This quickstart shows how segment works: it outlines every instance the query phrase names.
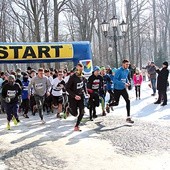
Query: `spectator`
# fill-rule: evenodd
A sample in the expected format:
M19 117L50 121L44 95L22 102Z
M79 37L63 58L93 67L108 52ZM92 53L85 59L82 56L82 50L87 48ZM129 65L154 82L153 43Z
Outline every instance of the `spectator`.
M162 66L162 67L161 71L157 66L156 69L157 74L158 72L157 82L158 98L158 100L153 104L159 104L163 101L164 102L160 105L163 106L167 105L167 93L166 95L167 88L167 84L169 72L168 67L168 62L165 61Z

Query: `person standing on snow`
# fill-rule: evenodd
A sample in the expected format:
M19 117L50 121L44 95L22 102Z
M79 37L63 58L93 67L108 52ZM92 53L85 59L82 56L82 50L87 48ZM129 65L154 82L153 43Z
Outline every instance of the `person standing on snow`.
M136 69L135 74L133 76L133 80L135 88L136 94L136 99L139 98L140 99L141 90L141 86L143 79L143 77L139 69Z
M167 88L167 84L169 73L168 66L168 62L165 61L162 65L162 69L160 70L157 66L156 69L157 74L158 72L157 82L158 98L159 99L155 102L153 103L155 104L159 104L163 101L164 102L160 105L163 106L167 105L167 93L166 95Z
M150 68L148 70L149 77L151 82L151 86L153 91L153 95L152 93L151 96L155 96L156 92L156 70L155 63L153 62L151 62Z

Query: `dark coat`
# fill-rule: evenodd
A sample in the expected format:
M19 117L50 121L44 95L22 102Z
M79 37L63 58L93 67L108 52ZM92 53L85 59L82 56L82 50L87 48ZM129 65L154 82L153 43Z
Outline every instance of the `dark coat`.
M165 67L166 68L162 68L160 71L159 69L155 71L158 73L157 82L157 90L164 91L168 90L167 89L167 84L168 80L169 70Z

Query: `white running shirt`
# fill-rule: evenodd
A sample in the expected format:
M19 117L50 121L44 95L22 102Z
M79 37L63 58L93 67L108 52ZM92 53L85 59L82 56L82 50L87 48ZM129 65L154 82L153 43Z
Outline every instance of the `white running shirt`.
M64 79L60 80L58 78L54 78L56 79L53 79L52 84L52 95L55 96L62 96L63 91L61 86L57 84L59 84L62 80L63 81L63 80Z

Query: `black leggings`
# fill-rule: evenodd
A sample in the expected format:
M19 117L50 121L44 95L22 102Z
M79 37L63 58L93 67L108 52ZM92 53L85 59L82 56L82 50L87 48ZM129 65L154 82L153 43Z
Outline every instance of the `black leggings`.
M138 96L140 99L140 94L141 88L140 90L140 85L136 86L135 87L136 95L136 99Z
M108 90L109 95L110 93L110 98L108 102L109 103L110 103L114 101L114 92L112 90Z
M75 100L74 98L70 97L68 99L69 103L69 107L68 111L74 116L77 116L78 115L77 121L75 127L78 127L84 115L84 96L81 96L81 100ZM78 107L79 109L79 116L78 113Z
M116 90L115 88L114 92L114 96L117 106L119 103L120 96L122 96L126 102L127 117L130 117L130 103L129 96L126 89L120 90Z
M90 93L89 103L89 107L90 119L93 119L91 118L96 116L96 107L100 106L99 105L99 94L97 93L92 93L91 95Z
M24 114L27 114L29 110L29 99L23 99L22 101L21 108L25 109L24 110Z

